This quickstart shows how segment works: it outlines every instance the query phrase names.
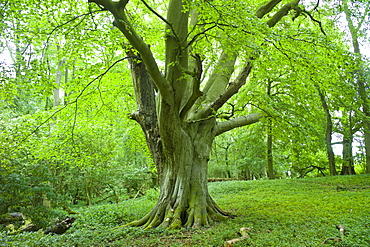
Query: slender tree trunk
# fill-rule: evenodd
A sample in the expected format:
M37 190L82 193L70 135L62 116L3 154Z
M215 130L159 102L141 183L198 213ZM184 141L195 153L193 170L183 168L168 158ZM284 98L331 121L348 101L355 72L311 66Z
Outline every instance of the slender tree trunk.
M361 20L358 24L357 28L352 20L352 13L350 9L348 4L348 0L343 0L343 6L347 22L351 35L352 42L354 53L358 55L360 64L359 63L360 68L355 73L358 90L359 95L362 102L363 122L363 127L365 147L366 167L365 172L370 174L370 109L368 96L366 88L366 82L364 74L364 70L362 67L362 61L359 40L359 33L361 26L363 23ZM359 18L366 18L366 17L370 3L366 3L364 15Z
M227 178L231 178L232 176L230 170L229 153L229 149L232 143L230 142L231 143L226 143L226 146L217 145L219 146L219 147L225 151L225 156L224 160L221 161L226 163L225 164L226 170L224 171L224 175L221 176L225 176Z
M342 169L340 174L343 175L350 175L355 174L354 165L353 152L352 154L353 146L352 147L353 139L353 134L355 131L353 128L351 111L347 111L349 112L342 112L343 116L342 119L343 129L344 127L343 134L343 149L342 154L343 158Z
M273 136L272 132L273 128L272 124L272 120L270 117L268 121L267 140L267 156L268 178L271 179L275 179L275 176L273 166L273 153L272 155L273 149ZM270 80L268 81L267 90L267 94L270 98L272 97L271 93L272 87L272 81Z
M335 158L332 146L332 140L333 126L331 114L323 92L321 91L320 87L316 83L315 87L317 88L319 94L323 109L325 113L326 117L326 128L325 139L327 154L328 158L330 175L337 175L337 173L335 165Z
M137 105L137 111L131 114L131 118L139 123L145 135L146 141L154 162L157 169L157 174L161 174L162 170L161 165L161 147L159 129L157 122L156 106L156 102L155 95L156 90L155 86L146 69L144 64L139 56L135 54L131 48L127 53L129 60Z
M352 152L352 148L353 137L351 136L344 136L343 139L343 153L342 151L343 157L343 162L342 166L341 175L351 175L356 174L354 168L354 164Z
M365 172L370 175L370 109L368 99L368 95L366 90L365 83L364 71L362 70L358 71L358 75L357 80L359 94L362 102L362 104L363 120L362 120L364 136L365 149L366 165Z
M273 120L269 119L268 129L267 142L267 157L268 171L268 175L269 179L275 179L275 176L273 166L273 160L272 149L273 143L272 126L272 121Z

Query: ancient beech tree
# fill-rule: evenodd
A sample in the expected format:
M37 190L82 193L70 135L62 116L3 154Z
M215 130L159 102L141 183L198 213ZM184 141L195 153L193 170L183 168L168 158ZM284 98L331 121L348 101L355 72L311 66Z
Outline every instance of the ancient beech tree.
M245 59L238 60L239 51L226 46L219 49L219 59L209 67L211 72L205 75L202 62L203 56L192 49L195 44L212 30L212 38L229 39L221 30L227 29L254 35L252 30L238 29L237 23L225 22L221 19L207 22L207 18L203 18L205 6L216 8L227 8L231 15L241 15L226 5L234 2L170 0L166 8L166 16L162 15L162 11L157 11L143 0L139 3L163 22L163 32L165 49L164 74L159 68L159 64L150 48L130 18L129 5L134 4L126 0L115 1L109 0L88 0L104 10L110 11L114 18L113 25L121 31L125 38L125 44L130 62L138 109L131 117L139 123L145 133L150 150L156 163L159 175L160 195L156 205L144 218L128 224L132 226L179 228L183 226L188 227L196 227L208 225L212 220L219 221L232 217L232 215L220 209L212 199L207 188L207 167L212 143L215 137L229 130L257 122L263 115L259 113L254 113L244 116L236 117L227 121L217 121L215 113L245 84L253 66L253 62L258 58L258 51L249 48L250 54L242 53ZM299 14L298 0L283 4L281 0L273 0L254 9L255 19L268 28L274 27L279 21L293 9ZM234 1L249 7L248 1L241 2ZM221 31L217 35L217 27ZM271 17L266 16L272 11ZM246 23L248 18L244 17Z

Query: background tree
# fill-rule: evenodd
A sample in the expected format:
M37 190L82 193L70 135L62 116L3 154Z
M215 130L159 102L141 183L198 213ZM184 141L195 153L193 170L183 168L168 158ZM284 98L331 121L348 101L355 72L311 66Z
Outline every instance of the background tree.
M36 5L32 3L7 1L0 3L4 34L0 42L4 55L0 87L1 128L0 143L0 188L1 213L20 211L32 219L33 223L40 227L50 222L51 209L60 208L68 209L69 204L92 204L109 201L113 202L137 196L152 185L151 179L154 172L144 140L137 128L130 126L127 109L134 106L133 89L121 80L129 75L129 69L125 67L115 67L103 78L91 76L102 70L107 70L120 54L113 53L117 47L114 42L106 41L104 53L97 45L99 35L94 23L89 26L82 27L73 22L80 17L79 23L87 20L88 15L82 15L77 18L65 13L60 9L77 9L89 13L89 8L85 9L78 3L74 2L70 5L66 2L56 4L49 2ZM79 33L86 31L84 27L90 30L89 36L79 40ZM85 54L103 54L100 59L91 58L86 60ZM45 197L51 200L51 208L45 207L42 202ZM13 60L11 55L27 46L26 52L20 52ZM66 92L63 98L52 92ZM66 22L72 26L67 28L58 24ZM13 25L14 21L20 25Z
M364 141L366 153L366 173L370 173L370 111L368 99L367 81L365 75L365 71L363 62L363 58L360 49L360 37L364 35L363 29L370 24L365 22L367 17L368 17L370 2L366 1L363 4L361 1L357 1L350 3L346 0L342 2L342 7L347 21L347 25L351 35L351 39L353 51L355 53L359 68L354 74L358 92L361 101L363 118L362 123L363 123Z

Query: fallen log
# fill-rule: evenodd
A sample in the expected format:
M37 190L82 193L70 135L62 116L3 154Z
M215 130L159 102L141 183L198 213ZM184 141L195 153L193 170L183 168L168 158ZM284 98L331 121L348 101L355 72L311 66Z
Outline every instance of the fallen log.
M50 233L58 234L62 234L66 232L72 225L76 218L66 216L63 220L57 219L53 225L45 230L44 233L45 234L52 234Z

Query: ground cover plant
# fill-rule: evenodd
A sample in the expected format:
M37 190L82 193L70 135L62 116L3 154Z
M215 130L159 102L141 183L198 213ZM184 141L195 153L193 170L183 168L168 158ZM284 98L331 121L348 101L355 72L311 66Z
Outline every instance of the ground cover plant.
M5 231L1 233L0 246L172 246L224 246L225 241L239 237L238 232L241 227L246 227L250 228L247 239L235 243L234 246L365 246L370 246L370 175L357 175L355 176L341 176L299 179L244 181L215 182L209 184L209 190L220 206L228 209L230 213L239 216L234 219L214 224L209 227L197 229L170 230L159 228L149 230L133 227L122 227L122 225L144 215L155 204L158 194L157 190L150 190L144 197L124 201L117 204L106 204L80 208L78 218L72 227L64 235L45 235L40 232L8 235ZM345 226L345 236L341 237L336 227L339 223ZM324 241L329 238L342 238L339 243L332 239Z

